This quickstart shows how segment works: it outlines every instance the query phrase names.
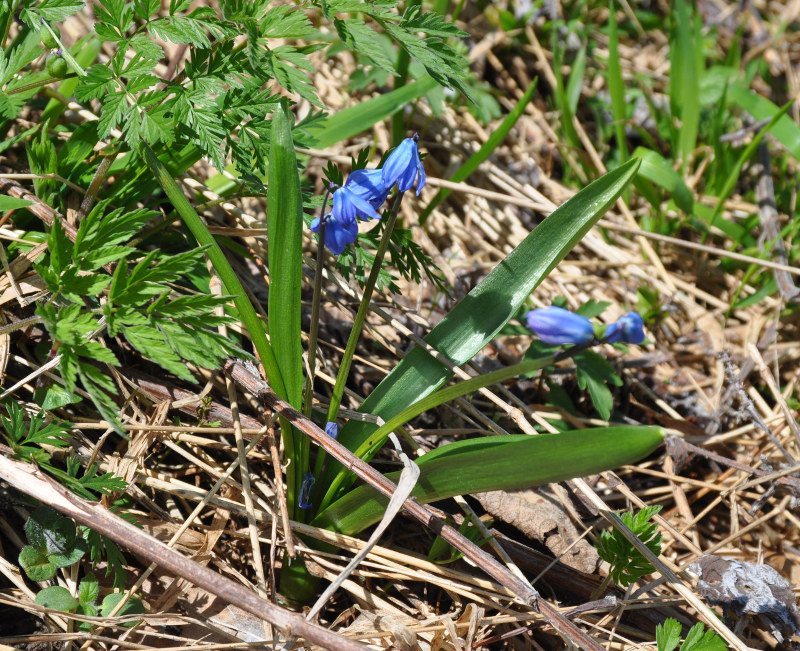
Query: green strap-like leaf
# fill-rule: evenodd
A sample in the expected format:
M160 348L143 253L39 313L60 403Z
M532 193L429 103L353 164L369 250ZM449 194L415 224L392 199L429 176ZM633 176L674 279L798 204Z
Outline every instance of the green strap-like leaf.
M323 149L360 133L403 109L409 103L437 87L437 82L427 75L419 80L377 97L360 103L353 107L340 111L329 117L318 125L309 126L309 131L316 140L315 145L318 149Z
M301 331L302 235L303 221L300 187L287 102L283 101L273 116L268 183L267 223L268 235L268 263L270 282L268 305L270 339L284 383L289 401L295 408L300 409L303 379Z
M589 185L559 208L539 225L464 298L424 339L457 366L467 362L491 341L535 288L577 243L616 199L637 172L639 159L633 159ZM452 375L451 370L420 347L413 349L373 391L363 404L361 410L388 420L408 406L430 394ZM340 432L339 441L351 450L357 450L377 427L372 424L351 420ZM331 503L347 472L340 464L331 462L322 483L331 487L322 504L322 508Z
M515 490L588 475L635 462L653 451L663 440L662 430L658 427L630 427L622 426L568 432L557 434L496 436L463 441L443 446L423 456L417 462L422 473L412 494L420 503L427 503L458 495L498 490ZM352 490L317 516L314 525L353 535L381 519L389 499L367 485ZM396 482L400 473L392 473L387 476Z
M270 340L290 404L301 410L303 377L301 332L302 236L303 221L299 177L293 142L288 103L284 100L273 116L269 160L267 218L268 240L268 264L270 280L268 308ZM287 475L289 509L298 518L296 499L303 476L308 467L308 439L295 431L285 420L281 420L281 428L287 460L291 460Z

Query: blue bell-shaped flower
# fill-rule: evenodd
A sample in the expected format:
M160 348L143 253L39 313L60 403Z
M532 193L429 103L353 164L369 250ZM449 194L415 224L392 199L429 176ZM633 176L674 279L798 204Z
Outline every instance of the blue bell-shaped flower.
M325 246L335 255L340 255L350 243L355 242L358 234L358 226L355 219L347 220L341 220L334 217L329 213L326 217L325 232L324 236L325 240ZM315 233L319 232L321 224L320 218L315 218L310 225L311 231Z
M594 337L594 329L590 320L585 317L575 314L565 309L555 306L545 308L535 309L526 313L527 326L544 342L550 344L582 344L591 342Z
M621 317L613 323L607 326L604 338L610 343L617 343L615 342L634 344L640 344L645 339L643 318L636 312L629 312Z
M364 199L376 210L384 203L391 189L383 184L383 173L381 169L368 170L364 169L360 169L352 172L348 177L344 187L354 194Z
M419 156L418 143L419 136L415 134L414 138L407 138L402 141L387 158L382 168L382 178L384 186L390 188L396 183L400 192L404 192L413 187L417 182L417 197L426 183L426 175Z

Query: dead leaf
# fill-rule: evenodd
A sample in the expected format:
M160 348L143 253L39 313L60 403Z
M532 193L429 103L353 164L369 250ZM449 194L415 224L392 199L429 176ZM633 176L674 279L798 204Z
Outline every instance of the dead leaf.
M476 498L491 515L515 527L530 537L544 544L566 565L585 573L592 573L596 571L599 561L599 555L588 541L582 539L572 545L581 536L567 513L556 500L539 489L518 491L494 491L475 495Z

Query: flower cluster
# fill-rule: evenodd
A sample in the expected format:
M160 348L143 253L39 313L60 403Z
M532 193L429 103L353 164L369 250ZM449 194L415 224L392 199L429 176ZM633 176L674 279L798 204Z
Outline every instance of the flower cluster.
M544 342L550 344L587 344L595 341L595 328L591 321L587 318L556 306L552 306L547 308L535 309L526 313L527 326ZM610 343L619 343L640 344L645 339L643 318L637 312L629 312L613 323L607 326L602 339Z
M419 157L417 134L412 138L406 138L387 158L382 168L371 170L361 169L351 173L344 185L336 190L333 197L333 209L321 219L316 217L311 223L310 227L313 232L319 233L324 221L325 246L335 255L341 254L349 244L356 240L358 233L358 220L380 219L381 215L377 211L385 201L390 190L396 183L400 192L404 192L416 184L418 196L427 179Z

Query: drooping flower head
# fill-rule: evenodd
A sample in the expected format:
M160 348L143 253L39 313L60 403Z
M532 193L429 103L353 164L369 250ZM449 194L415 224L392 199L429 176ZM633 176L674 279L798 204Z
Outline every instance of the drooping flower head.
M555 306L545 308L535 309L526 313L527 326L544 342L550 344L582 344L591 342L594 337L594 329L590 320L585 317L575 314L565 309Z
M617 343L615 342L634 344L640 344L645 339L643 318L636 312L628 312L606 328L604 338L610 343Z
M355 218L349 221L336 219L329 213L326 217L324 237L325 241L325 246L335 255L340 255L350 243L355 242L358 234L358 227ZM315 218L310 225L311 232L319 233L321 226L321 222L320 218Z
M413 138L407 138L402 141L387 158L382 168L382 178L384 186L391 188L396 183L400 192L404 192L413 187L416 181L417 187L416 194L419 195L426 182L426 175L419 156L418 143L419 136L415 134Z
M325 431L331 438L335 440L338 438L339 430L339 426L334 422L328 421L325 427Z
M335 191L333 197L333 208L325 217L325 246L335 255L340 255L349 244L356 241L358 233L357 219L380 219L381 215L376 210L385 202L389 189L383 185L381 170L362 170L352 172L344 185ZM317 218L311 222L310 229L317 234L321 226L321 220Z

